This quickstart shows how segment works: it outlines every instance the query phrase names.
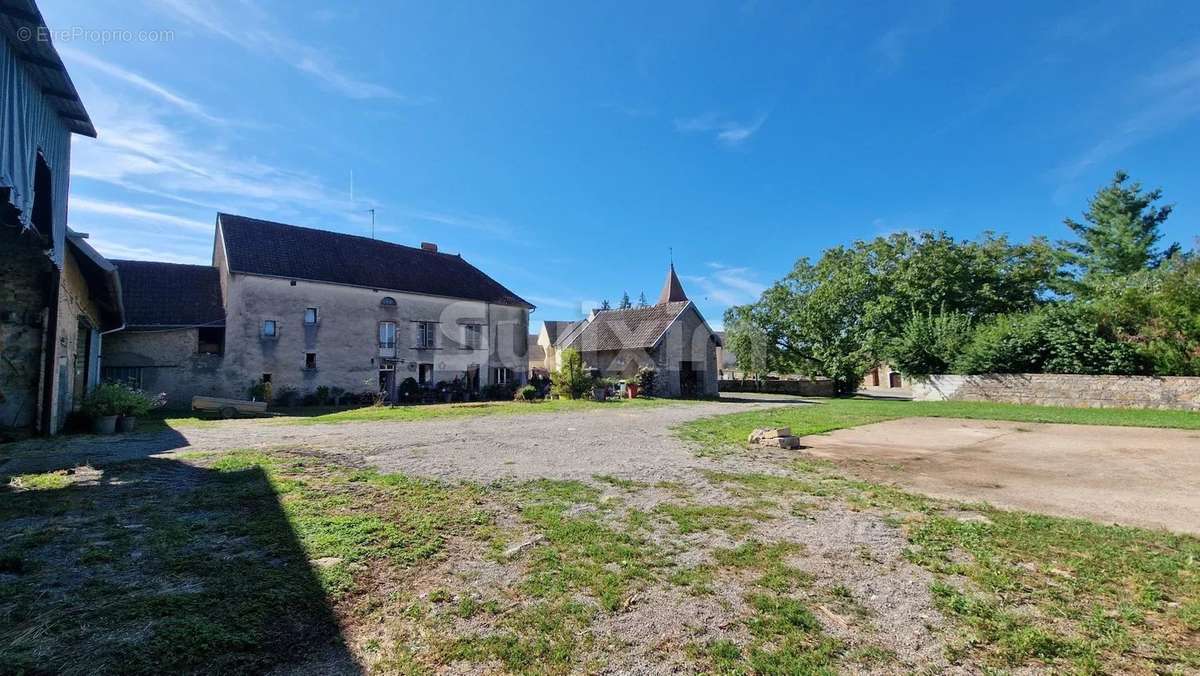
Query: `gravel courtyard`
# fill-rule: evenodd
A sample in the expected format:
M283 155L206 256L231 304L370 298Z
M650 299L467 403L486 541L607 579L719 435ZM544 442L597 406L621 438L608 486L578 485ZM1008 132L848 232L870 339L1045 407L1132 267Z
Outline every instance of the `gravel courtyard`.
M266 467L280 500L305 518L290 523L318 574L353 580L334 605L341 649L306 656L282 671L309 673L490 673L541 670L566 673L975 673L999 666L1030 674L1101 663L1110 671L1144 672L1158 662L1187 669L1199 659L1178 627L1191 625L1194 558L1172 536L1085 528L957 502L988 500L1020 509L1155 524L1163 520L1136 514L1166 510L1185 531L1195 505L1184 485L1195 479L1194 432L911 418L803 438L806 449L706 453L675 436L674 427L700 417L806 404L797 398L758 395L729 400L563 412L483 415L404 422L297 423L286 418L200 422L124 437L75 437L0 446L0 475L14 478L65 469L55 480L82 490L144 486L148 494L204 496L197 482L226 458L233 467ZM325 543L332 529L386 508L391 495L462 489L474 511L470 521L450 518L426 555L397 566L382 558L355 558ZM218 562L249 555L240 538L211 536L190 542ZM90 517L122 530L84 500L87 508L67 521L94 553L111 545L91 535ZM1169 474L1155 503L1152 480L1129 481L1088 461L1094 455L1117 467ZM1116 549L1162 558L1088 572ZM1117 607L1129 617L1121 643L1110 642L1111 627L1091 624L1098 611L1115 617ZM32 543L58 519L52 508L44 521L15 518ZM445 505L433 501L398 511L402 523ZM408 486L409 478L431 479L447 489ZM376 536L348 535L360 547L376 546ZM208 511L182 512L185 521L198 517L204 532ZM109 555L114 564L140 572L142 565ZM932 500L891 488L893 484L950 501ZM1082 582L1064 591L1058 581L1078 575ZM104 580L112 572L103 566L86 570ZM1121 496L1097 511L1106 491ZM121 462L140 468L121 479ZM138 538L155 534L135 523ZM63 576L79 572L66 561Z
M696 470L728 465L697 457L672 432L673 426L700 417L745 411L765 407L805 403L803 399L781 395L744 395L728 401L671 403L663 406L579 412L465 417L413 422L362 422L293 426L287 418L209 421L160 432L111 437L77 437L47 442L33 441L1 448L16 457L0 470L12 474L86 463L104 463L164 454L242 449L302 448L335 457L342 462L430 478L484 482L508 479L588 479L599 473L647 481L693 479Z

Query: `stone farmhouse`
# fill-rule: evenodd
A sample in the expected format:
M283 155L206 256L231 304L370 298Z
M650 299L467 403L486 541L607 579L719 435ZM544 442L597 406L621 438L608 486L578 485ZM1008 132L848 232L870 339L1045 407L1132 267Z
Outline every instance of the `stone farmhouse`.
M104 377L128 381L146 390L167 393L169 405L186 407L194 394L246 398L252 385L268 381L277 395L288 387L303 395L323 386L355 394L383 390L395 399L398 384L410 377L425 387L458 379L471 392L492 384L518 385L526 381L528 318L533 306L456 254L443 253L431 242L416 248L366 238L222 213L217 215L212 266L128 261L115 262L123 280L129 328L110 337L104 356Z
M560 367L562 351L569 348L580 352L586 367L606 377L631 377L644 367L657 370L655 395L673 397L714 397L718 395L718 376L717 349L721 343L695 305L687 298L672 263L657 304L620 310L593 310L586 319L575 322L546 321L536 339L529 341L541 348L541 361L530 364L531 368L551 371Z
M57 52L49 40L30 38L45 34L47 28L37 7L28 0L11 0L0 11L0 319L0 437L34 431L50 435L62 428L69 413L78 407L85 393L98 382L102 335L120 328L123 322L120 283L114 267L86 243L86 235L69 230L67 217L71 140L73 134L91 137L98 135Z

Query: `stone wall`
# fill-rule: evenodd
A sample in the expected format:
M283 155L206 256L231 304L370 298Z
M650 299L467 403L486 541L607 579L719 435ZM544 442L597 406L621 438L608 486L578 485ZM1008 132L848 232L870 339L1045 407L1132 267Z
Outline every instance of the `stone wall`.
M835 395L835 390L833 382L829 380L720 380L719 387L721 392L746 392L788 394L802 396L811 396L830 397Z
M0 226L0 298L0 428L33 428L40 408L39 394L43 360L44 329L51 263L32 235L22 234L15 227Z
M103 364L105 368L136 369L141 389L153 394L166 393L166 408L177 409L189 409L193 395L203 395L247 399L251 379L250 375L228 381L221 370L223 355L198 353L198 331L195 327L179 329L127 330L105 336Z
M1054 406L1101 408L1138 408L1175 409L1200 411L1200 377L1104 376L1058 374L989 374L985 375L939 375L917 380L913 384L913 399L923 401L953 400L958 401L989 401Z

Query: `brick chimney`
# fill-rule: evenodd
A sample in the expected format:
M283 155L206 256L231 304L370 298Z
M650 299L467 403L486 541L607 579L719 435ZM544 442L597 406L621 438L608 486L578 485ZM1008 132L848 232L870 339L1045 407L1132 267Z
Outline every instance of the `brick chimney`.
M420 248L425 251L434 252L434 253L438 252L438 247L436 243L426 242L421 242Z

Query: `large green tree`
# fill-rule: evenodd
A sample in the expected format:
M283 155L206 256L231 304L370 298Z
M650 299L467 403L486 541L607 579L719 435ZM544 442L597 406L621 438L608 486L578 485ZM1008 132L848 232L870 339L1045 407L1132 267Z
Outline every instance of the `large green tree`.
M1005 237L987 233L977 241L957 241L944 232L925 232L918 235L903 233L828 249L816 263L802 257L788 275L768 289L749 314L777 352L781 368L831 378L843 393L855 389L865 372L882 358L915 313L953 312L971 321L1005 313L1028 311L1038 305L1055 274L1058 259L1047 241L1038 239L1026 244L1011 244Z
M1069 266L1067 273L1073 279L1072 290L1081 295L1087 295L1094 286L1103 284L1107 278L1132 274L1155 267L1179 250L1177 243L1164 248L1158 247L1162 237L1161 227L1171 214L1174 205L1154 206L1163 197L1160 189L1144 190L1140 182L1131 181L1127 173L1118 170L1109 185L1100 189L1090 201L1081 222L1068 218L1064 221L1077 239L1062 242L1064 262Z

